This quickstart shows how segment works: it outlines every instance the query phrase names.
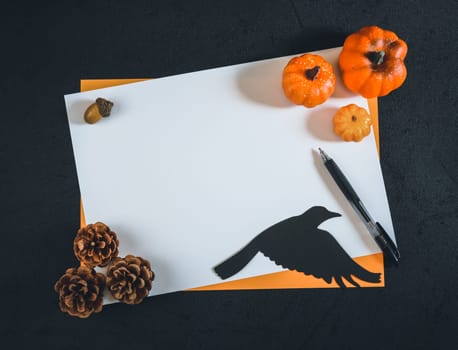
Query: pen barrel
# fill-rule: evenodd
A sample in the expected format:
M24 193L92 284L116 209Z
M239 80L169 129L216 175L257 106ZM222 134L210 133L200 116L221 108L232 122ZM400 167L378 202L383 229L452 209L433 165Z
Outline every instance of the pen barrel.
M349 201L356 203L360 202L359 196L358 196L349 182L345 176L335 162L331 159L325 162L325 166L342 192Z
M381 225L377 221L376 226L379 234L375 238L376 242L385 254L383 255L389 259L397 265L398 265L400 258L399 250L397 248L395 244L392 240L388 234Z

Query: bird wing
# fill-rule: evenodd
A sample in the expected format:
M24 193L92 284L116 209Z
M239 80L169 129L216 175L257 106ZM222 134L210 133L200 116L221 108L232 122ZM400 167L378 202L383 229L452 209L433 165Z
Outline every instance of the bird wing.
M296 270L305 274L321 278L330 283L333 276L345 274L349 271L352 264L355 264L345 251L329 232L315 228L310 230L303 230L294 229L288 232L287 227L282 227L282 233L272 234L266 242L274 242L271 244L263 244L260 250L263 254L276 263L290 270Z

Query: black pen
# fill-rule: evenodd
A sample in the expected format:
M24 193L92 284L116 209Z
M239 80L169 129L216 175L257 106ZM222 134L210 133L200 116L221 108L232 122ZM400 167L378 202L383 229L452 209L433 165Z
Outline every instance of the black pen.
M319 147L319 151L325 166L337 185L346 197L348 201L364 223L373 238L385 255L397 265L399 263L400 255L399 251L390 237L380 224L372 219L359 197L345 176L335 162Z

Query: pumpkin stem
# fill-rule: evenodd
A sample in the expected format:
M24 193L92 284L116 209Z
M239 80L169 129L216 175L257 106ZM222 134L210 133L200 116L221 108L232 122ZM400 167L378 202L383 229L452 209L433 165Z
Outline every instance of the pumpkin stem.
M306 69L305 74L306 78L313 81L316 76L318 73L320 69L319 65L307 70Z
M354 115L352 115L352 118L351 118L353 122L356 122L357 121L357 117Z
M370 60L372 64L377 65L383 64L385 53L384 51L372 51L367 53L366 52L366 57Z

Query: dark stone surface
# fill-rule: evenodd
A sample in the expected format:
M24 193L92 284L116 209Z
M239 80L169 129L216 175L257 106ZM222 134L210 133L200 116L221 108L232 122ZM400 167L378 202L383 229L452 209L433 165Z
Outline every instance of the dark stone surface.
M109 349L142 347L158 349L451 349L457 346L458 292L457 89L457 22L458 6L456 1L285 1L136 1L80 1L71 5L58 1L3 4L0 13L0 34L2 49L0 152L0 207L3 267L1 271L1 341L15 349ZM399 268L386 271L386 289L296 290L178 293L148 299L141 306L113 305L87 320L74 319L59 312L53 285L66 268L77 264L72 252L72 241L79 223L79 190L65 110L63 95L78 91L80 78L158 77L320 49L341 46L346 35L365 25L373 24L393 30L410 45L407 61L409 75L403 87L380 100L381 163L402 258Z

